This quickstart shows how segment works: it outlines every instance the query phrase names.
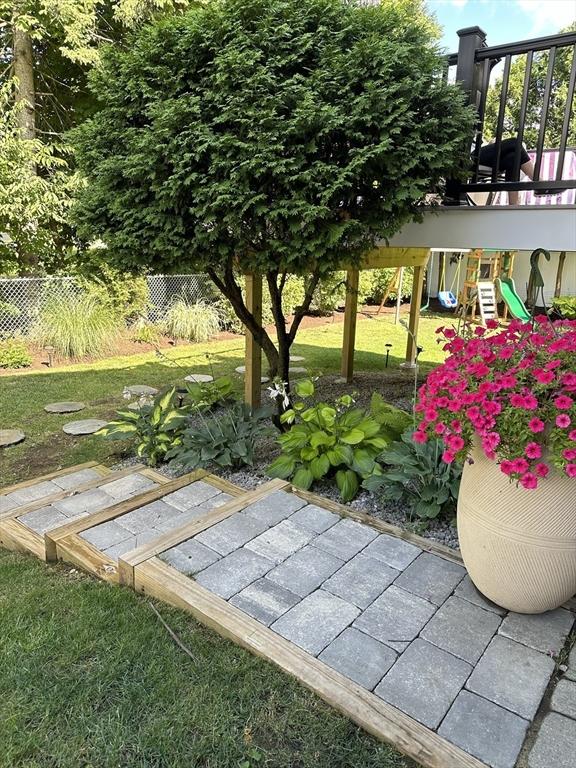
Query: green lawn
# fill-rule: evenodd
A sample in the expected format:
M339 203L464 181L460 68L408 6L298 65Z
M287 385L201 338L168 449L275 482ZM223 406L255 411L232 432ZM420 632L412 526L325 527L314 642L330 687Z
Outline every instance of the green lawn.
M0 454L0 486L12 483L66 466L93 459L113 460L113 452L118 451L118 444L93 437L75 438L67 436L61 431L62 423L76 418L111 417L116 408L123 406L122 389L127 384L146 384L159 387L181 382L184 375L191 371L212 373L216 375L228 374L244 362L243 340L239 337L231 340L171 348L160 358L153 351L135 356L109 358L98 362L45 370L41 372L25 372L0 377L0 428L22 428L28 437L25 442ZM376 319L358 319L356 350L356 371L377 371L384 368L385 343L392 343L390 366L395 367L403 360L407 332L400 326L394 326L389 315ZM342 323L332 323L320 327L302 330L292 351L307 358L305 364L311 371L328 373L340 371ZM440 321L434 317L422 317L419 343L425 348L420 358L424 369L442 360L443 354L435 340L434 331ZM80 415L64 416L44 412L43 405L59 400L82 400L89 406ZM243 380L238 376L238 387Z
M145 599L126 589L109 586L59 566L48 566L32 558L0 552L0 746L0 768L408 768L414 764L370 737L280 671L199 625L185 613L157 604L160 613L195 656L193 661L174 644Z

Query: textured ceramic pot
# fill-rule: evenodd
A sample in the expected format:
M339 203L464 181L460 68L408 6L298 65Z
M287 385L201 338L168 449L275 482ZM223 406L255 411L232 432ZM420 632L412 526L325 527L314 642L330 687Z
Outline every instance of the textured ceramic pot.
M504 608L521 613L538 613L557 608L576 593L576 481L553 471L534 491L518 487L503 474L495 461L488 460L479 448L474 448L471 455L475 463L465 465L459 494L457 520L461 553L471 580L486 597Z

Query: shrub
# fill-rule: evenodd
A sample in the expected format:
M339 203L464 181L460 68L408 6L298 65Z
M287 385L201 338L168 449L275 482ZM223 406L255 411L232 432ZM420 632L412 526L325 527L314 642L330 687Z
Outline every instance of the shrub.
M78 282L81 288L91 295L100 303L127 322L146 314L150 303L148 284L146 278L142 276L137 276L115 269L104 262L99 261L97 266L86 276L80 278Z
M270 409L264 408L252 411L248 406L242 403L237 403L223 413L202 420L200 424L185 428L179 440L168 452L167 457L187 470L212 466L223 467L238 467L246 465L253 465L257 439L270 430L269 421L271 413Z
M357 494L361 480L381 471L375 459L389 443L400 436L411 419L410 415L384 402L381 396L375 393L369 411L354 407L353 396L345 395L337 399L333 405L321 401L309 407L303 400L314 395L315 389L312 381L304 380L296 383L295 392L304 399L297 402L281 416L281 423L292 424L290 429L278 438L283 453L268 467L268 475L289 480L297 487L309 489L315 481L325 478L334 478L344 502L349 501Z
M7 368L14 369L28 367L32 364L32 358L27 349L23 341L14 338L10 338L5 340L0 340L0 368Z
M188 394L190 398L192 406L195 410L209 410L218 405L223 405L229 402L235 398L234 383L230 376L216 378L213 382L191 383L187 383Z
M412 440L413 430L409 430L401 436L401 440L393 443L378 457L378 462L385 465L381 474L374 474L363 481L363 485L366 489L381 494L384 499L405 502L410 508L412 514L423 520L433 519L441 515L451 515L455 512L462 471L462 466L457 464L446 464L442 459L443 443L438 439L420 445Z
M304 299L305 292L304 285L304 278L294 275L288 275L283 292L283 309L286 316L292 314L296 307L300 305ZM221 316L223 327L233 333L243 333L244 329L242 323L235 313L229 301L222 296L214 302ZM272 313L270 295L266 282L263 286L262 311L262 322L264 326L274 324L274 319ZM245 295L243 277L236 277L244 297Z
M219 332L221 326L220 315L217 308L202 301L191 303L183 298L175 299L166 312L163 319L163 327L166 333L174 339L180 339L195 342L204 342Z
M133 342L142 343L154 344L158 342L160 337L160 332L158 327L144 318L140 318L130 327L130 337Z
M2 301L0 299L0 325L4 319L16 318L21 315L21 311L18 306L10 302Z
M143 403L138 411L122 410L117 412L117 418L109 423L96 433L108 439L115 440L135 439L137 445L136 452L139 457L145 459L149 466L155 466L164 459L168 451L179 442L181 430L184 426L187 416L186 411L176 407L176 391L174 387L168 391L157 395L149 404Z
M563 296L559 297L555 297L552 301L553 306L562 317L566 319L576 319L576 296Z
M384 268L376 270L367 270L361 273L360 277L359 294L359 303L379 304L386 293L388 287L395 278L396 272L396 268ZM412 292L413 280L413 267L408 267L404 269L402 284L401 298L406 299L410 298ZM398 297L396 289L389 291L388 298L393 301Z
M94 295L87 293L78 293L69 292L61 296L50 296L40 310L36 322L31 330L31 338L40 345L54 347L56 354L68 358L77 358L89 355L98 355L111 349L119 331L120 321L115 312L108 306L101 304Z

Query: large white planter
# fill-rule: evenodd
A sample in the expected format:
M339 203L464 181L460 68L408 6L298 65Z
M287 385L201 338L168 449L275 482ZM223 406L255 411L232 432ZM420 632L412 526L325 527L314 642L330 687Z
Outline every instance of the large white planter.
M557 608L576 593L576 481L553 471L534 491L519 487L501 472L496 462L488 459L480 449L474 448L471 455L474 463L465 465L459 494L457 521L461 553L471 580L484 595L503 608L522 613L538 613Z

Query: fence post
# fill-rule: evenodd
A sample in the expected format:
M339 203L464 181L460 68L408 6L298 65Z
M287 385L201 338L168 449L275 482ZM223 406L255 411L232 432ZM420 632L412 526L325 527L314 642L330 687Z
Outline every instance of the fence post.
M469 103L479 108L482 96L482 70L475 60L477 50L486 46L486 33L480 28L476 26L463 29L457 31L459 39L458 55L456 73L456 80L467 94Z

